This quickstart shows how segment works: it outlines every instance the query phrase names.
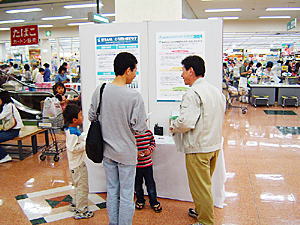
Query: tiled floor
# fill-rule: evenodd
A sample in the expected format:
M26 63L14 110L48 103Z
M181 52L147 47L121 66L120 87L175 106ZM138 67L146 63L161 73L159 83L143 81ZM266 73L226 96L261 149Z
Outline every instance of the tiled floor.
M226 202L227 206L223 209L215 209L216 225L273 225L277 224L300 225L300 133L284 132L276 127L300 127L300 108L290 108L286 109L294 111L297 115L275 115L265 114L264 110L282 110L282 107L262 108L249 107L247 114L243 114L237 109L231 109L227 112L224 127L224 150L228 175L226 186ZM39 153L22 161L15 160L8 163L0 164L1 177L0 182L1 189L0 196L0 225L30 225L30 222L20 207L14 196L60 187L68 186L70 182L70 176L67 166L66 154L63 153L59 162L55 163L50 156L44 161L39 161ZM154 213L148 205L144 210L135 212L133 225L187 225L195 221L187 215L187 209L194 205L189 202L184 202L165 199L160 199L163 207L163 213ZM96 211L93 218L79 221L69 218L49 223L60 225L66 224L70 225L74 224L107 225L108 221L106 209ZM105 193L100 195L105 199ZM43 142L43 137L38 139Z

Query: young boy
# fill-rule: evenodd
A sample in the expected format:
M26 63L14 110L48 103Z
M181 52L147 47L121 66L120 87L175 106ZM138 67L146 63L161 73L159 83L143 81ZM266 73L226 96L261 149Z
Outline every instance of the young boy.
M151 155L155 148L155 142L154 137L151 131L147 129L144 133L135 135L137 145L138 155L138 162L136 170L135 186L136 198L137 198L136 203L136 209L140 210L144 208L145 204L143 185L143 180L144 178L148 194L151 207L154 211L158 213L162 211L162 208L160 204L157 200L156 185L153 176L153 164Z
M85 137L78 128L78 126L82 125L82 119L83 121L82 112L80 107L74 104L68 104L63 113L65 123L66 143L67 151L69 166L71 173L73 184L75 188L75 192L72 206L75 213L74 218L79 219L89 218L94 215L92 211L88 211L88 195L89 191L88 186L88 177L86 165L84 161L86 156L85 147Z

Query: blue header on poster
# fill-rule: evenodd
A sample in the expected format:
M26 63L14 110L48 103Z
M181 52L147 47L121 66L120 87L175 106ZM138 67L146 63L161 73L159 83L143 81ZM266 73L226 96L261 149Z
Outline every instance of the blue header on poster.
M137 44L138 42L138 36L117 36L113 37L97 37L96 40L96 44L99 45L108 45L125 44Z

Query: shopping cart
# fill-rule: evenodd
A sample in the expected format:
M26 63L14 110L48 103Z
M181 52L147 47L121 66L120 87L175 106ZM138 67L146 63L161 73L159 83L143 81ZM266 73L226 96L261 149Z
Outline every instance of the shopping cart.
M239 105L234 105L233 102L236 101L240 101L241 97L247 97L247 93L243 90L245 89L239 89L239 90L235 87L230 85L229 82L225 81L223 81L223 94L225 95L226 99L226 108L227 110L231 108L238 108L242 110L242 114L246 114L248 109L247 107Z
M62 115L60 115L54 118L44 118L40 121L38 123L38 127L48 130L51 138L51 143L50 141L49 145L43 147L41 151L40 160L43 161L45 160L47 156L53 156L53 161L58 162L60 158L58 155L66 150L65 140L58 140L56 136L56 134L62 130L63 124L63 119Z

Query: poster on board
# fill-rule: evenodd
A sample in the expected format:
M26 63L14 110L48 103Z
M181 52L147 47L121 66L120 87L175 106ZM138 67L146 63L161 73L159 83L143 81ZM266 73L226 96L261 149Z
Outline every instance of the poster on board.
M157 102L172 102L181 101L183 95L188 88L184 83L181 77L182 69L181 61L186 57L192 55L200 55L205 61L205 36L204 32L198 32L172 32L156 33L156 59L157 93Z
M118 34L114 35L105 35L101 36L96 34L96 67L97 83L104 82L111 82L115 77L114 69L113 66L113 62L116 55L121 52L127 52L131 53L136 57L138 62L140 62L140 38L138 34L127 34L125 35ZM140 92L140 69L138 65L137 68L136 77L128 87L136 89Z

